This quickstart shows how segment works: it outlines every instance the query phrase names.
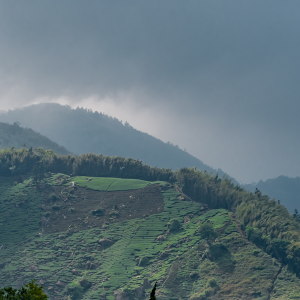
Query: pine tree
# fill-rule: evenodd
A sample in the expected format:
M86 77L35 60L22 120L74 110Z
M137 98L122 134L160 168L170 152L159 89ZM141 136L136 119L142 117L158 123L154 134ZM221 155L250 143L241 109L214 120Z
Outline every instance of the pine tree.
M148 300L156 300L155 292L156 288L156 281L155 284L152 290L150 295L150 299Z

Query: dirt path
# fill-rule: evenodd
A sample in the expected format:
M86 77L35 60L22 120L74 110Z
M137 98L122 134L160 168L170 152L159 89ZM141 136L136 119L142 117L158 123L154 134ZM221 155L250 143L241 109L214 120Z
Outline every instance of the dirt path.
M281 264L281 266L273 280L271 289L269 293L269 295L267 299L268 300L270 300L274 289L275 283L277 279L283 268L283 264Z
M233 222L235 222L237 226L240 233L245 240L248 241L245 233L241 228L239 221L240 220L237 220L234 213L233 212L230 216Z

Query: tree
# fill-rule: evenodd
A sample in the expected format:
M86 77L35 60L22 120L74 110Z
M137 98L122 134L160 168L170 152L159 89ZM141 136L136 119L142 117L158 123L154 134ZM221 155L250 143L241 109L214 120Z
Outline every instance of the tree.
M170 232L174 232L179 230L181 226L179 220L177 219L171 219L168 223L168 225Z
M33 168L33 174L34 174L33 178L35 183L39 183L40 181L44 179L45 175L45 167L43 161L41 161L37 163L36 164Z
M34 279L34 280L33 280L27 284L26 284L19 289L14 289L11 287L7 287L0 289L0 300L44 300L48 299L48 296L44 294L42 286L39 286Z
M214 240L218 235L216 231L214 229L212 224L210 223L206 223L201 226L200 225L199 232L202 239L206 239L208 244L210 244L212 240Z
M148 300L156 300L155 292L156 288L156 283L157 285L156 281L155 284L152 290L150 295L150 299Z
M300 221L300 216L297 209L295 209L294 212L293 216L296 220Z

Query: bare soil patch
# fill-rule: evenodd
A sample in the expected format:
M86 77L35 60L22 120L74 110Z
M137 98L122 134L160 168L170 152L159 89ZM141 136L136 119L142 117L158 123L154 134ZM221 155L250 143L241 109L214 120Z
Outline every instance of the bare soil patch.
M136 218L140 218L163 211L164 206L163 197L161 193L159 184L154 184L138 190L103 192L79 187L73 188L61 186L46 186L43 190L42 194L43 204L42 206L43 216L41 223L42 224L44 233L49 233L66 231L70 228L74 228L81 230L97 227L101 227L108 223L114 223ZM58 200L52 202L50 195L54 193L59 196Z

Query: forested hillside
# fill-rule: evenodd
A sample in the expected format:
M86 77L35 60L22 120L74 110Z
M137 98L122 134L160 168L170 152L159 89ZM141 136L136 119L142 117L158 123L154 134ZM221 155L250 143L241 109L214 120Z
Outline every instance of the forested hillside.
M14 147L15 149L28 148L42 148L46 150L52 149L56 153L62 155L66 155L71 152L63 147L52 141L48 138L33 130L28 128L23 128L16 122L12 125L5 123L0 123L0 149L2 149Z
M79 156L59 156L52 152L8 149L0 153L0 179L1 229L0 242L2 246L0 257L1 274L0 284L19 286L34 277L45 286L50 299L96 299L121 300L146 299L153 283L158 280L158 299L235 299L298 299L300 295L300 222L280 204L258 191L251 193L226 179L190 168L183 168L176 172L166 169L152 168L136 160L90 154Z
M165 143L158 139L137 130L132 127L127 123L124 124L119 120L100 113L78 108L74 110L69 107L56 104L47 103L43 104L34 105L23 108L10 111L4 114L0 114L0 121L9 123L20 122L21 126L25 126L41 133L76 154L92 153L138 159L151 166L160 168L164 167L176 170L183 167L196 167L201 170L216 173L218 172L221 177L225 173L221 170L215 170L201 162L201 161L188 153L169 143Z
M288 209L290 213L294 213L295 208L300 212L300 177L292 178L285 176L280 176L273 179L269 179L265 181L262 180L255 184L251 184L243 185L244 188L250 191L255 192L256 188L264 194L268 194L271 198L275 198L278 201Z

